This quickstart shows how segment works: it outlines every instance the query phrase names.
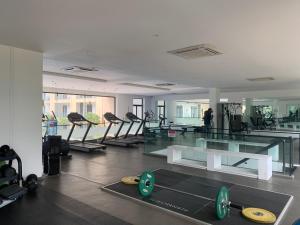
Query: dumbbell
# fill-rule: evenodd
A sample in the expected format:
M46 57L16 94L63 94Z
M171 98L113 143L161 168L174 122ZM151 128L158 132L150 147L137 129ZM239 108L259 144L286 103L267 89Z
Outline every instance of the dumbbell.
M29 174L31 175L28 175L26 179L23 183L23 186L26 187L29 193L33 193L37 190L38 186L38 179L37 175L33 174Z
M2 145L0 148L0 157L9 157L14 155L15 153L13 149L12 149L7 145Z
M259 208L245 208L244 206L234 203L229 200L229 191L227 187L223 186L219 189L215 199L209 198L202 196L189 193L155 184L155 177L153 173L148 171L146 171L142 173L142 175L137 177L133 176L124 177L121 179L122 183L134 185L138 185L138 190L140 194L144 197L148 197L153 193L154 187L158 187L180 193L193 196L194 197L202 198L211 201L215 203L215 214L217 219L222 220L229 216L231 207L240 210L243 216L248 219L255 222L260 223L274 223L276 220L276 216L271 212L267 210Z
M7 178L12 177L16 175L16 172L15 168L14 168L7 164L6 164L2 166L1 165L0 171L0 175L1 177L5 177Z

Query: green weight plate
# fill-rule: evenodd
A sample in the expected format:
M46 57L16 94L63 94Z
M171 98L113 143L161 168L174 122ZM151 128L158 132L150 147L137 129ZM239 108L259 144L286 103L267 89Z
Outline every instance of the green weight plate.
M153 191L155 183L155 177L153 173L148 171L146 171L140 176L140 180L138 185L139 193L144 197L150 196Z
M217 218L220 220L224 219L228 214L229 212L229 204L228 206L229 200L229 190L224 186L222 186L219 190L217 196L215 200L215 210Z

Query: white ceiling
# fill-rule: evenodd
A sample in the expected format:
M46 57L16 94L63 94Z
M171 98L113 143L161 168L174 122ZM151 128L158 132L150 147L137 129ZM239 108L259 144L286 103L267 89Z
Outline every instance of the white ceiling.
M70 0L28 0L24 1L16 0L0 0L0 43L44 52L45 61L44 70L59 70L66 65L93 66L101 70L93 75L109 80L105 88L116 87L116 92L130 91L135 92L135 88L121 88L118 84L128 80L134 82L154 83L158 81L175 82L182 91L186 91L193 87L198 91L204 91L200 88L216 87L226 90L255 90L296 88L300 86L300 0L294 0L184 0ZM188 60L167 54L167 51L208 42L224 53L218 56ZM265 77L268 76L274 77L275 81L255 83L247 81L246 78ZM49 79L50 83L60 83L46 76L45 82ZM147 90L148 95L156 91ZM99 86L89 88L103 88ZM175 89L169 92L178 92Z

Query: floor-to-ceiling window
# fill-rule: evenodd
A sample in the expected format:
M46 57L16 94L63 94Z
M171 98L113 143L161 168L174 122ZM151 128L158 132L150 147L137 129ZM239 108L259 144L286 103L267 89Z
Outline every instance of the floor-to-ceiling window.
M43 111L44 115L46 115L49 120L56 119L57 123L57 133L63 137L63 139L67 137L70 130L70 124L67 117L70 112L76 112L82 115L89 120L100 124L100 126L93 126L88 134L88 138L93 139L102 137L106 129L105 124L105 120L103 116L106 112L110 112L115 113L115 97L100 96L78 95L73 94L53 93L43 93L43 102L44 100ZM80 140L83 136L87 126L76 127L72 136L73 139ZM43 132L44 133L48 126L46 121L44 121Z
M142 118L143 118L143 98L133 98L133 115L134 113L137 117Z
M165 101L163 100L158 100L157 103L157 119L159 119L159 117L163 117L164 118L166 117L165 112ZM165 120L164 119L163 124L165 124Z

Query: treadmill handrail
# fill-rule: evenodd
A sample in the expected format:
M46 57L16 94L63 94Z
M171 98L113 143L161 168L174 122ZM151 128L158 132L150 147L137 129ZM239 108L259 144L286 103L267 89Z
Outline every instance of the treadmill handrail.
M68 119L71 123L76 125L79 126L84 125L79 122L84 122L94 125L99 125L99 123L91 121L87 119L82 115L76 112L72 112L74 113L70 113L68 116ZM79 120L74 121L71 117L73 116L71 115L76 115L81 119Z
M114 114L113 114L109 112L108 112L104 114L104 118L109 122L111 122L115 124L122 123L120 122L129 123L131 122L121 119ZM110 117L112 118L109 118Z
M134 114L131 112L127 112L126 114L126 118L130 120L131 121L137 122L141 122L144 120L138 117Z

